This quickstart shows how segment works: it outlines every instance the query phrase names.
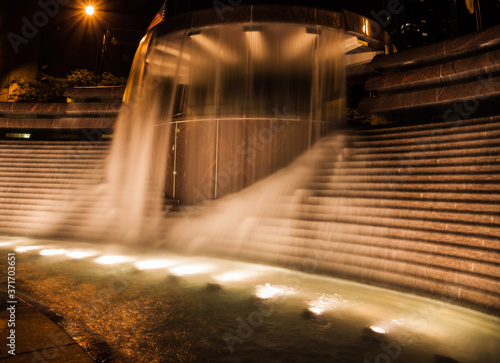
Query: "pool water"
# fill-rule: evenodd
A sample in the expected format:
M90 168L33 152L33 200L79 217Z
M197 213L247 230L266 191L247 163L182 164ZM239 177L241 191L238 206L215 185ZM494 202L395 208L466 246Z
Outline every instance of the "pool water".
M182 256L151 249L8 237L1 237L0 248L5 256L10 252L16 252L17 290L47 306L63 317L63 327L77 342L82 327L100 337L133 361L140 362L419 362L497 362L500 355L500 319L481 313L442 302L328 277L306 274L281 268L196 256ZM2 271L7 271L7 257L0 261Z

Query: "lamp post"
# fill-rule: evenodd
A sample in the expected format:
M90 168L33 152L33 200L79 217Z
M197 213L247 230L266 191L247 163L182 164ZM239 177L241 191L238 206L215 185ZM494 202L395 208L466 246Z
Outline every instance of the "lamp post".
M102 42L100 52L100 59L96 61L96 74L97 74L99 78L98 79L97 84L102 81L103 68L103 64L105 53L107 49L107 44L110 32L109 28L109 26L103 34ZM86 14L90 17L95 15L95 10L94 6L90 5L88 5L85 9Z

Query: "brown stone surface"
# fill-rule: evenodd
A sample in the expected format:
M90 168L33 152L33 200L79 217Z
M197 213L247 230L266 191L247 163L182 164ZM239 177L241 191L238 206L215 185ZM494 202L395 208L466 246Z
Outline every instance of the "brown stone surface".
M444 42L439 42L433 44L406 50L387 55L378 55L374 57L370 65L375 69L382 72L388 70L397 69L403 67L410 67L418 64L432 57L442 57L444 54Z
M310 146L309 138L312 143L327 131L326 123L268 118L270 119L232 119L177 122L178 128L176 150L175 198L180 198L183 204L198 204L204 200L218 198L243 189L262 179L290 163ZM166 192L168 197L173 197L173 169L174 153L170 153L167 173Z
M381 71L395 70L427 65L430 63L444 63L452 57L460 56L462 58L469 55L483 53L489 49L490 50L497 48L500 42L500 25L498 25L479 32L449 40L407 50L388 55L379 55L374 58L371 65L374 69Z
M364 88L368 91L376 91L374 90L384 91L398 87L398 88L407 88L419 86L436 80L440 80L441 72L441 65L435 65L427 67L421 68L404 72L394 73L389 74L372 78L367 81Z
M365 89L369 91L391 92L404 91L417 87L439 87L444 82L458 81L460 80L469 81L474 78L484 77L485 78L500 71L500 50L490 52L448 62L410 70L403 72L391 73L369 79L365 85Z
M181 199L183 203L190 204L198 204L204 200L215 198L216 156L216 145L217 123L214 119L209 121L187 122L178 123L177 127L179 131L177 135L177 153L176 196Z
M328 26L338 28L345 28L345 18L342 13L333 12L328 10L318 9L316 10L317 14L317 25L322 26Z
M35 362L40 361L61 362L87 362L89 363L94 362L81 347L68 335L60 328L45 316L31 306L16 298L18 302L16 305L15 334L15 355L10 355L6 345L2 346L0 359L6 362ZM7 342L7 337L10 333L10 329L7 324L9 314L6 308L7 294L2 294L2 312L0 313L1 337L4 342Z
M224 23L247 22L251 22L252 10L252 6L243 6L233 7L228 6L226 7L221 7L213 8L205 10L197 11L192 14L192 22L191 27L195 28L207 26L217 24Z
M458 52L465 51L469 51L469 50L479 46L492 47L498 47L500 44L500 25L497 25L478 32L471 33L467 35L445 41L445 51L447 55L451 55Z
M123 96L125 90L125 86L111 86L107 87L78 87L70 88L66 89L64 93L64 97L75 99L97 98L102 99L112 99L121 100Z
M312 8L308 8L293 6L270 5L264 6L254 5L253 10L252 21L256 23L261 22L271 22L294 23L317 24L316 15L316 10Z
M96 117L94 118L60 118L56 119L48 118L0 118L0 128L21 130L22 129L110 129L114 128L115 118L108 118Z
M500 97L500 76L483 79L470 82L432 89L428 89L408 92L400 92L396 94L383 95L375 98L364 98L357 107L361 111L375 113L382 113L423 108L428 108L429 111L438 106L437 115L443 116L447 115L449 120L452 116L464 118L466 116L461 116L454 110L453 105L462 106L462 112L470 117L471 113L480 112L482 107L487 104L494 105ZM471 111L467 111L464 107L468 107Z
M160 35L166 34L191 28L193 20L192 17L192 13L185 14L181 14L174 17L170 18L166 21L162 22L160 26L156 26L155 29L158 33Z

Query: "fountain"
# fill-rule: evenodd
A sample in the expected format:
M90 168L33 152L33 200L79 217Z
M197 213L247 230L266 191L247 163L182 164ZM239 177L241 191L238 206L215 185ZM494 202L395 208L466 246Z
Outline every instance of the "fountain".
M391 46L383 32L371 21L351 13L292 7L242 6L225 13L222 23L216 9L181 14L151 29L142 40L135 59L103 175L100 163L62 208L43 206L32 214L25 234L39 237L35 240L3 237L0 248L12 248L27 257L19 272L26 278L25 288L32 296L61 312L74 336L89 328L136 361L259 360L370 362L411 361L432 362L494 362L499 353L498 314L500 291L498 280L498 213L497 162L490 148L498 145L482 139L484 119L444 120L429 124L353 130L344 124L345 74ZM405 83L395 86L376 80L367 84L383 96L363 103L387 105L389 114L397 114L398 92L406 92ZM408 68L407 63L390 64L373 62L381 71ZM180 211L165 213L164 200L181 200ZM487 129L496 135L499 120L492 117ZM100 241L101 245L66 241L71 239ZM64 275L64 283L55 283L51 275ZM432 150L419 147L430 140L434 142ZM468 184L459 172L476 182ZM85 325L74 327L81 317ZM84 300L99 291L91 302ZM488 189L488 197L477 197Z

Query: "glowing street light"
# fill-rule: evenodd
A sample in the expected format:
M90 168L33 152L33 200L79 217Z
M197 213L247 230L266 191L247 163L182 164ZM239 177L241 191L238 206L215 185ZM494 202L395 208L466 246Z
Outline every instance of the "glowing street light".
M89 15L93 15L95 10L93 6L87 6L85 10L87 14L87 15L91 16Z

